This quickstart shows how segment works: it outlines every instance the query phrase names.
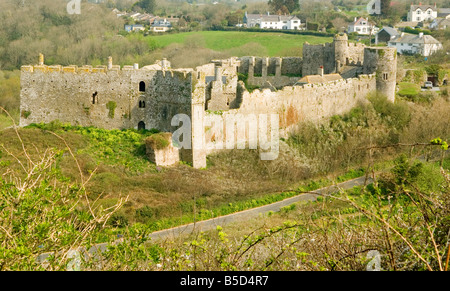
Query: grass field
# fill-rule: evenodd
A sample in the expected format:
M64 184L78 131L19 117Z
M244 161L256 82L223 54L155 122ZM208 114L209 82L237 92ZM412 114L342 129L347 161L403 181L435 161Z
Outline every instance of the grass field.
M163 48L175 43L182 44L193 47L201 47L221 52L226 51L231 51L238 56L246 55L246 49L253 45L262 47L267 56L285 56L291 54L299 55L304 42L308 42L311 44L318 44L332 41L331 37L322 37L306 35L293 35L281 33L242 32L234 31L199 31L197 32L192 32L172 34L168 34L157 36L151 36L152 41L156 41L158 47ZM243 48L241 51L237 48Z

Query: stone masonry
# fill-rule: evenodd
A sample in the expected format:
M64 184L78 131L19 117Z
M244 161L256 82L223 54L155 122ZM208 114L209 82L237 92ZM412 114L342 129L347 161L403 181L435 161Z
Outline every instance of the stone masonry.
M119 67L110 57L106 66L46 66L43 54L39 55L38 64L21 67L21 126L42 122L46 123L56 120L82 126L93 126L108 129L157 129L163 132L175 132L178 128L172 125L172 118L180 113L190 117L192 149L182 149L170 152L197 168L206 167L206 155L210 152L202 146L211 135L205 135L205 116L239 114L278 114L281 135L286 135L301 120L320 120L349 110L366 97L368 93L378 91L387 96L390 101L395 102L396 58L396 48L380 47L367 47L361 44L349 43L346 34L336 35L333 42L321 45L303 44L303 58L295 57L271 58L253 56L212 61L208 64L191 69L172 69L169 61L165 59L141 68L137 65ZM306 75L340 74L341 79L317 84L300 83L300 79ZM215 140L225 139L223 127L213 134ZM165 157L171 161L178 160Z

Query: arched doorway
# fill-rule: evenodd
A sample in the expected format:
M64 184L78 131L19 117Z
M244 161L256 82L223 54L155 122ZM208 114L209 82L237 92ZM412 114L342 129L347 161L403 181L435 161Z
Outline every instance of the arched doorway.
M140 130L145 129L145 123L142 121L141 120L138 124L138 130Z

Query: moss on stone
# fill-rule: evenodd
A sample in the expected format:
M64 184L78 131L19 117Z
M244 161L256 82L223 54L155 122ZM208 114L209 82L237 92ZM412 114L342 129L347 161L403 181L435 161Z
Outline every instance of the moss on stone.
M106 105L107 109L109 110L108 115L108 117L113 118L114 118L115 114L115 110L117 106L117 103L113 101L109 101Z

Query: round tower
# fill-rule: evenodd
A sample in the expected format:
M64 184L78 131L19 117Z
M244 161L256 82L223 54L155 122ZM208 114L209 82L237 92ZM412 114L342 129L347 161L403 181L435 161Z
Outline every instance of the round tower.
M396 78L397 66L397 52L396 48L392 47L373 47L365 49L364 60L364 74L371 74L375 73L376 77L376 87L377 91L386 96L391 102L395 101Z
M343 66L345 66L347 61L348 55L348 38L347 34L343 33L344 34L337 34L335 35L333 43L334 47L334 53L335 69L336 73L340 73Z

